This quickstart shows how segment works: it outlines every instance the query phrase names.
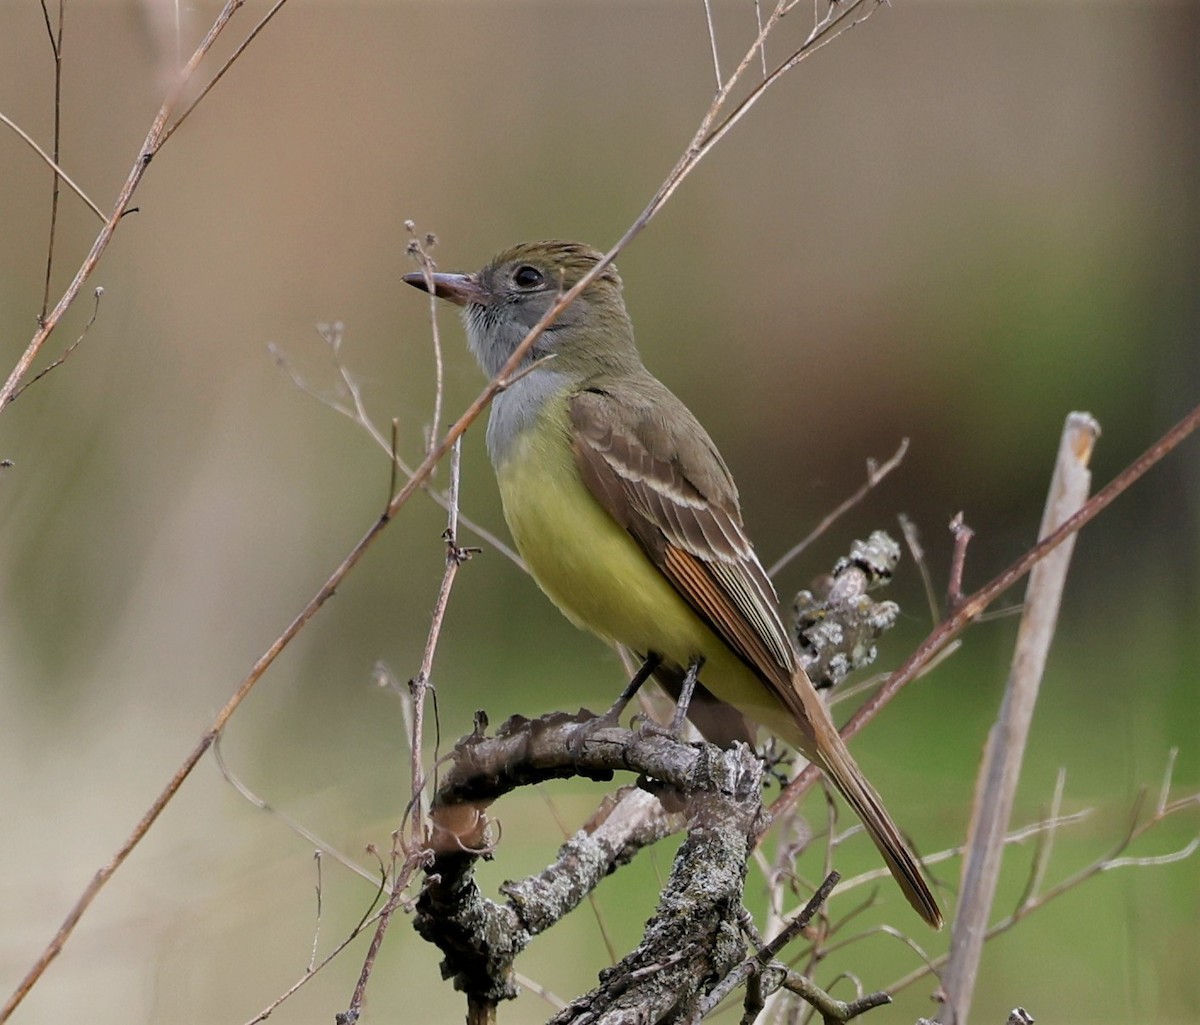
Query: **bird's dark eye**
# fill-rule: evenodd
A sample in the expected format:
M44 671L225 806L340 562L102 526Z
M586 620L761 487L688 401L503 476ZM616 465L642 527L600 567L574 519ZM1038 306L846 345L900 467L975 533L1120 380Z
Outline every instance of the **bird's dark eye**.
M513 276L513 280L516 285L521 288L533 288L543 283L544 279L543 275L537 268L528 265L524 265L517 268Z

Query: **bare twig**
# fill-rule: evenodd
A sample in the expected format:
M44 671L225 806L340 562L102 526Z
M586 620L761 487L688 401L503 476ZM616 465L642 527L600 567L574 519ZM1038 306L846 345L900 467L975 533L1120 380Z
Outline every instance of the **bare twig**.
M334 368L353 405L348 405L334 397L324 394L307 380L290 362L279 346L273 343L267 345L268 352L276 363L301 391L359 425L391 459L394 467L410 479L416 470L399 455L396 441L397 425L393 421L390 441L369 416L358 384L341 358L340 351L345 326L339 322L330 324L317 324L317 332L331 350ZM527 572L527 568L517 552L493 532L460 511L457 516L461 525L513 563L523 572ZM444 510L449 510L449 498L447 494L427 484L423 489ZM388 495L395 493L394 477Z
M1018 903L1022 903L1042 888L1048 869L1058 831L1063 795L1065 790L1066 768L1060 767L1056 777L1055 786L1047 819L1051 826L1038 835L1032 867L1028 875L1026 887Z
M347 1011L337 1014L336 1021L341 1025L351 1025L359 1019L367 985L392 916L399 905L402 897L403 887L396 886L379 914L367 953Z
M865 496L902 462L909 445L909 439L903 438L895 453L881 465L877 465L873 459L867 459L867 481L819 522L810 533L776 560L767 571L769 576L774 577L845 513L863 500Z
M800 913L768 943L763 943L748 913L744 909L740 925L751 937L758 949L716 984L699 1002L688 1022L697 1023L714 1010L720 1002L741 985L748 983L745 1022L753 1021L764 1008L766 995L781 988L794 992L821 1013L826 1022L845 1022L873 1006L889 1003L891 998L884 994L873 994L868 1003L856 1008L836 1000L810 980L776 962L775 958L813 921L840 878L837 872L831 872L817 889ZM772 985L764 982L771 977Z
M807 928L826 902L841 879L841 874L834 870L829 870L822 882L799 913L779 931L775 937L763 948L759 955L760 962L764 965L770 960L778 956L787 945L802 931Z
M716 86L719 91L722 85L722 80L716 36L712 10L711 0L703 0L707 29L716 81Z
M1044 668L1055 629L1073 546L1073 536L1032 569L1011 669L1002 704L985 749L962 874L962 884L951 935L950 956L942 982L946 1000L939 1019L948 1025L967 1022L987 925L999 877L1004 842ZM1039 536L1045 538L1085 503L1092 477L1087 467L1100 429L1096 421L1086 414L1070 413L1064 426ZM952 606L959 604L952 592Z
M451 458L448 524L443 536L446 545L445 570L435 603L420 669L409 685L412 701L412 727L410 740L411 768L412 822L406 851L411 855L419 855L428 842L425 815L425 780L422 754L425 697L431 682L433 663L451 591L459 569L478 549L460 547L457 542L461 439L454 444Z
M66 172L51 155L46 153L23 129L4 113L0 111L0 122L6 125L22 138L55 173L98 217L103 222L108 219L100 208Z
M1144 791L1135 799L1130 815L1130 823L1125 833L1109 852L1047 890L1028 885L1021 900L1007 917L993 924L984 935L985 942L1007 932L1023 919L1046 906L1054 900L1103 872L1118 868L1169 865L1193 856L1200 848L1200 836L1196 836L1181 848L1161 855L1137 857L1124 857L1125 851L1136 841L1167 819L1186 810L1200 808L1200 791L1171 801L1168 797L1171 782L1169 765L1160 795L1150 816L1144 821L1140 821L1145 795ZM940 969L950 958L949 952L891 984L887 991L893 994ZM1044 875L1044 869L1035 862L1031 872L1035 875ZM1174 751L1168 761L1173 763Z
M98 286L94 291L94 307L91 315L81 332L74 342L67 347L60 356L19 387L13 395L13 401L17 398L31 386L64 363L81 343L88 332L95 322L98 316L100 301L105 293L103 286Z
M1053 834L1060 828L1081 822L1092 814L1092 809L1085 809L1065 815L1058 814L1053 809L1047 817L1023 827L1010 831L1004 839L1006 845L1020 844L1032 838L1037 840L1042 850L1047 846L1045 839L1046 835ZM843 880L837 888L834 895L851 891L889 878L891 872L885 867L868 870ZM963 844L922 855L922 862L926 867L941 864L962 856L967 846ZM1035 860L1035 866L1042 855L1040 850ZM1031 879L1038 875L1034 872ZM837 949L831 946L828 950Z
M128 210L130 201L153 159L165 141L168 121L193 74L244 0L227 0L168 93L154 119L110 213L71 282L54 307L44 318L0 390L0 413L9 405L46 341L66 311L75 301L83 285L91 275L109 245L118 225ZM10 1000L0 1011L0 1022L6 1020L16 1005ZM23 998L27 980L23 980L14 997L18 1004ZM45 969L43 965L35 970L38 976ZM194 102L183 116L195 108Z
M313 857L317 878L315 890L316 906L316 913L313 934L313 939L307 971L311 973L315 968L319 944L320 929L322 918L323 904L322 853L319 849L314 851Z
M777 81L801 61L873 12L870 0L848 0L831 6L826 16L817 23L803 44L752 89L738 105L721 117L733 89L740 81L749 65L760 52L766 38L786 12L785 0L779 1L735 71L725 80L704 116L691 142L646 206L618 240L591 269L557 300L517 346L493 381L485 401L489 403L494 392L506 388L539 337L561 315L562 311L590 286L625 248L641 233L705 156L756 104ZM852 16L865 6L868 13L856 22Z
M763 25L761 5L761 0L754 0L754 6L756 27L761 37L763 31ZM762 74L764 78L769 74L765 42L760 48L760 53Z
M415 223L409 219L404 225L410 236L407 253L417 261L424 276L430 303L430 326L435 365L435 396L432 422L428 435L426 447L431 446L440 428L444 387L444 366L438 319L436 315L437 299L432 276L437 267L427 251L438 241L432 233L427 233L423 241L417 237Z
M918 570L922 583L930 613L930 621L935 624L940 621L941 613L923 545L922 545L917 525L905 513L900 513L897 518L914 563Z
M377 883L376 874L365 869L335 847L322 839L305 826L278 809L259 796L231 770L226 761L218 737L213 744L214 759L224 779L249 803L282 822L287 828L313 847L317 853L330 856L345 868L369 882Z
M436 601L419 671L409 684L411 699L410 768L411 774L411 798L406 807L413 817L406 837L402 828L395 833L394 840L402 859L400 876L381 912L358 979L347 1010L338 1015L338 1021L353 1022L358 1020L367 986L392 917L414 872L432 857L427 826L423 742L425 698L431 681L433 664L451 592L458 570L478 549L462 548L456 544L458 491L460 476L460 439L454 443L451 455L450 507L447 527L443 535L446 545L446 567Z
M247 1020L246 1025L256 1025L268 1019L275 1010L307 983L320 971L344 951L365 929L369 925L377 921L383 913L383 908L376 912L370 913L324 958L314 966L310 967L290 986L252 1018Z
M173 122L164 131L158 143L159 149L170 138L221 79L259 34L282 8L288 0L277 0L263 16L216 72ZM246 0L236 0L236 6L240 7Z
M91 902L144 836L262 673L299 629L333 593L322 589L279 639L262 658L182 763L117 852L93 877L47 945L0 1010L0 1023L6 1022L60 951ZM45 342L99 262L155 154L163 143L166 123L193 73L241 5L243 0L227 0L160 107L115 202L113 209L69 286L31 339L0 391L0 413L11 403Z
M1200 405L1186 415L1056 529L1039 541L1001 573L964 600L959 607L936 627L878 691L859 708L841 731L844 738L851 738L877 715L904 686L920 675L938 654L988 607L1051 552L1090 522L1131 486L1200 427ZM815 782L818 772L811 765L792 781L772 805L773 814L797 801Z
M967 548L974 535L973 531L964 521L963 515L960 511L951 519L950 530L954 541L947 594L948 598L948 606L952 611L960 604L963 598L962 584L965 565Z
M548 1004L557 1012L562 1010L567 1006L567 1002L542 984L518 971L514 971L513 976L515 980L524 990L537 996Z
M794 971L789 971L783 982L783 987L799 996L815 1008L822 1018L824 1025L835 1025L849 1021L876 1007L888 1005L892 999L887 993L879 992L867 994L850 1002L844 1002L834 998L811 982L808 978Z
M53 136L53 163L57 168L61 153L62 51L66 0L59 0L57 30L52 27L46 0L41 0L41 7L45 21L54 61L54 113ZM60 180L57 170L53 178L50 217L43 296L39 314L39 323L45 317L49 304L60 192Z

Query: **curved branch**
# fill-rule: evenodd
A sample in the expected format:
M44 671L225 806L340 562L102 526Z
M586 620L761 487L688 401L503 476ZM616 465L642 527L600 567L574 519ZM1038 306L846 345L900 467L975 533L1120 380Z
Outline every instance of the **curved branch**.
M468 995L469 1021L491 1020L498 1002L517 996L513 962L530 940L572 910L606 874L645 845L672 831L655 806L661 801L681 809L689 829L655 913L637 949L603 975L600 987L566 1006L554 1023L618 1021L634 1007L653 1022L673 1008L693 1007L714 983L728 974L745 957L739 922L746 861L761 809L762 762L744 745L725 752L706 744L693 747L664 736L639 734L616 727L596 728L590 716L556 714L537 720L511 719L489 738L479 729L458 744L431 811L435 855L417 906L416 929L444 952L443 974ZM493 852L486 809L498 798L521 786L574 775L608 779L617 771L638 772L641 791L631 791L564 845L554 865L530 880L505 885L506 904L484 898L473 878L474 862ZM637 829L614 817L638 801L648 813Z

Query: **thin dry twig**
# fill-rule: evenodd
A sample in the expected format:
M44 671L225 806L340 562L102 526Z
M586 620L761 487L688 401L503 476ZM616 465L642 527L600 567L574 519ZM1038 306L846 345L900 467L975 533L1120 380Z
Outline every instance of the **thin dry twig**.
M52 25L46 0L40 1L54 62L54 93L53 162L57 167L61 154L61 113L63 46L65 11L65 0L59 0L57 30ZM39 314L39 321L44 318L48 309L53 268L60 190L60 179L57 170L53 178L50 216L43 296Z
M1053 825L1039 835L1032 868L1029 874L1026 889L1022 894L1019 903L1023 902L1043 887L1057 835L1066 780L1066 770L1061 766L1056 776L1055 786L1047 819Z
M798 914L787 923L760 952L759 960L763 964L776 957L810 924L827 901L841 879L841 874L834 870L828 870L823 881Z
M843 738L852 738L886 706L904 686L919 676L942 650L995 601L1059 545L1073 536L1200 427L1200 408L1200 404L1187 414L1056 529L1035 544L1003 571L967 598L934 629L879 690L858 709L841 731ZM795 803L811 788L820 773L810 766L792 780L772 805L773 814Z
M1032 838L1044 845L1044 835L1054 833L1060 828L1081 822L1092 814L1092 809L1085 809L1065 815L1059 814L1053 810L1046 818L1009 832L1004 839L1005 846L1021 844ZM847 893L864 886L890 878L890 871L885 867L868 870L842 880L834 894ZM927 866L934 866L962 856L966 849L965 843L922 855L922 863Z
M276 808L256 793L232 771L225 759L219 736L213 743L213 755L220 773L239 795L252 805L282 822L287 828L313 847L317 853L330 856L345 868L373 884L377 882L376 874L364 868L302 824Z
M917 525L905 513L899 513L897 518L911 556L920 576L930 612L930 620L934 625L941 620L941 613L936 592Z
M165 142L168 122L195 71L245 0L227 0L172 86L153 120L132 167L118 194L112 210L72 280L54 307L44 318L0 390L0 413L9 405L45 343L92 273L109 245L118 225L129 209L130 201L154 157ZM0 1022L6 1020L16 1005L10 1000L0 1012ZM27 979L23 981L14 997L18 1004L23 998ZM194 102L169 130L174 131L195 106ZM35 966L38 975L45 969L43 964L40 969ZM57 954L48 951L51 960Z
M888 993L878 992L863 995L853 1001L845 1002L838 1000L825 991L816 986L810 979L800 973L788 971L781 986L785 989L799 996L812 1006L816 1012L820 1014L825 1025L835 1025L849 1021L874 1008L887 1005L892 1001Z
M56 176L72 190L97 216L103 222L107 221L107 217L100 208L66 172L59 164L56 159L42 149L35 140L10 118L0 111L0 121L16 133L27 145L31 147L46 164L55 172Z
M158 143L159 149L172 136L234 64L258 35L284 6L287 0L277 0L235 49L222 65L178 116L164 131ZM236 0L236 6L240 7L246 0Z
M426 783L423 765L424 700L431 683L433 663L439 641L450 596L458 571L480 549L460 547L457 543L461 443L460 438L454 445L451 456L448 525L442 536L446 544L445 569L436 600L419 671L410 682L412 721L410 741L411 771L412 820L406 849L408 854L420 856L428 842L426 823Z
M442 535L446 544L445 572L437 596L419 672L409 683L411 716L410 749L411 796L406 809L406 817L411 813L411 822L406 836L403 825L395 832L393 858L401 857L400 876L381 912L347 1011L338 1014L338 1021L357 1022L378 954L394 913L399 906L408 883L417 869L426 865L433 855L427 823L428 810L423 755L424 709L426 696L431 683L433 664L452 590L459 569L478 549L459 547L456 542L458 523L458 502L461 444L460 439L455 442L451 454L448 526Z
M717 89L720 90L722 83L722 78L712 9L711 0L703 0L707 29L716 81Z
M867 479L864 484L822 519L809 534L787 551L768 568L767 572L770 577L775 576L836 522L839 518L862 501L870 491L874 488L903 461L909 445L909 439L904 437L895 453L882 464L877 465L873 459L867 459Z
M408 885L405 879L405 887L396 886L378 915L373 935L349 1005L347 1010L336 1015L336 1021L341 1025L351 1025L359 1019L367 985L374 968L381 945L392 916L400 904L404 888ZM411 866L415 867L415 862L410 862Z
M1139 792L1131 809L1128 828L1111 850L1047 890L1027 884L1021 899L1008 916L989 927L984 937L986 942L1008 931L1025 918L1099 874L1113 869L1129 867L1149 867L1173 864L1195 855L1200 848L1200 835L1194 837L1181 848L1164 854L1138 857L1126 857L1125 853L1132 844L1169 818L1189 809L1200 809L1200 791L1172 801L1169 796L1172 781L1171 774L1175 754L1173 750L1168 759L1168 768L1152 813L1142 822L1141 812L1145 802L1145 791ZM893 994L941 969L950 958L948 953L890 984L886 990ZM1030 874L1044 876L1044 868L1035 861Z
M118 195L112 211L68 287L26 347L0 391L0 414L11 403L42 347L97 266L155 154L161 149L166 123L191 77L244 0L227 0L160 107L139 150L138 155ZM109 861L96 872L52 938L0 1010L0 1023L7 1021L58 954L92 901L156 820L254 683L244 682L138 822L134 830ZM296 631L327 600L332 592L320 594L292 624ZM260 661L261 668L247 680L257 679L287 642L281 638Z
M393 421L390 441L373 421L366 408L361 389L341 357L340 351L344 336L344 323L316 324L317 333L330 349L333 365L341 386L350 397L352 406L322 392L305 378L292 364L279 346L268 342L267 349L272 358L298 389L361 427L390 458L394 467L410 479L416 471L399 453L396 441L397 424ZM459 510L458 517L460 524L524 572L528 570L517 552L496 534L464 514ZM449 512L449 495L427 484L422 488L439 506ZM388 494L395 494L394 478Z
M358 925L327 955L319 963L309 966L301 976L254 1017L246 1021L244 1025L255 1025L268 1019L274 1011L306 984L320 971L337 957L370 925L377 921L383 915L383 908L373 913L368 913Z
M1064 776L1059 773L1048 817L1007 835L1004 842L1011 845L1036 836L1039 846L1025 887L1012 915L988 929L985 939L989 940L1010 929L1024 917L1098 874L1115 868L1157 866L1176 863L1194 855L1200 848L1200 836L1195 837L1181 848L1166 854L1127 858L1122 854L1133 843L1167 818L1190 808L1200 808L1200 793L1172 801L1169 795L1175 750L1168 757L1168 767L1152 815L1142 823L1140 811L1146 802L1144 792L1134 801L1127 831L1110 852L1048 890L1041 889L1053 839L1060 827L1079 822L1091 813L1090 808L1065 815L1060 814ZM888 986L885 991L892 995L942 969L950 954L932 958L909 937L888 926L879 926L811 949L808 956L810 966L871 936L885 933L905 944L924 962L922 966ZM834 892L842 892L886 875L886 869L845 880ZM959 847L939 852L924 859L929 864L961 855L965 848ZM853 913L841 917L839 927L854 917Z
M76 340L65 349L60 356L19 387L13 395L13 401L17 398L31 386L64 363L81 343L86 335L97 319L101 299L105 293L103 286L98 286L94 291L94 305L92 313Z
M965 522L961 511L951 519L950 530L954 541L947 594L949 608L954 609L960 604L963 598L962 584L965 565L967 548L974 535L973 531Z
M948 1025L968 1020L988 920L999 879L1004 842L1044 668L1052 642L1074 542L1070 537L1031 570L1009 678L997 721L990 732L984 754L962 872L962 883L951 934L950 954L943 980L945 1003L939 1019ZM1039 535L1048 536L1085 503L1092 482L1088 466L1100 428L1088 414L1071 413L1064 425ZM966 548L964 540L955 547L957 572L952 575L952 588L961 583L962 561L959 551ZM966 538L960 521L956 541ZM960 595L951 590L952 608Z
M444 366L438 319L436 314L437 299L432 276L437 267L427 251L436 244L436 236L427 232L423 241L417 237L415 223L409 219L404 225L410 236L407 253L417 261L425 278L430 304L430 325L435 367L435 396L431 427L428 433L426 449L432 444L441 423L444 388Z
M313 934L313 939L307 971L311 973L316 965L323 909L323 884L322 871L323 863L321 850L315 850L313 856L317 878L315 890L316 906L316 913Z
M761 5L761 0L754 0L754 7L756 28L761 36L763 30L763 25ZM764 40L764 44L760 49L761 68L764 79L769 72L767 54ZM817 14L814 9L814 23L817 18Z
M698 1003L696 1010L688 1021L696 1024L713 1011L729 995L741 985L749 983L745 1002L746 1014L742 1021L751 1021L763 1010L768 990L775 991L782 987L796 993L830 1020L844 1022L857 1015L861 1010L849 1014L849 1006L835 1000L809 980L787 970L775 960L783 950L812 923L840 878L837 872L830 872L801 911L768 942L763 942L748 912L744 908L739 924L751 938L756 950L715 985ZM764 977L772 975L778 978L774 985L764 985ZM873 1006L891 1001L886 995L880 994ZM789 974L796 976L789 980Z

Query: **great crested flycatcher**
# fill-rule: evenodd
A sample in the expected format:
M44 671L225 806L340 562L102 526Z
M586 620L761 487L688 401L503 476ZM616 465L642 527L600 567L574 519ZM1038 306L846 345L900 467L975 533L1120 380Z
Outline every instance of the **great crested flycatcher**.
M746 734L741 714L775 732L823 770L859 816L910 903L927 922L940 928L942 915L905 840L851 756L798 658L782 621L775 592L743 529L737 489L716 447L690 411L645 368L639 356L616 268L610 265L539 337L511 382L492 402L486 437L509 528L537 584L572 622L658 663L657 675L670 686L699 670L698 702L688 714L707 736L719 741ZM579 242L545 241L514 246L474 274L432 274L435 295L462 307L470 347L487 375L494 376L549 307L599 261L602 254ZM423 273L410 273L403 280L423 290L429 286ZM732 705L734 724L722 719L721 711Z

